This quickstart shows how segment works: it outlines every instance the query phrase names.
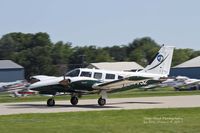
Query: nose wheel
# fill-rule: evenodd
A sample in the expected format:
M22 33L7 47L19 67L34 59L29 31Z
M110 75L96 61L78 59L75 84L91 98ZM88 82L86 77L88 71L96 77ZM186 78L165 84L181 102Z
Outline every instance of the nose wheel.
M106 103L106 99L105 99L101 97L101 98L98 99L98 103L100 106L104 106Z
M78 97L74 96L72 96L70 101L72 105L77 105L78 103Z
M48 107L53 106L55 105L55 100L52 98L51 98L47 100L47 106L50 106Z

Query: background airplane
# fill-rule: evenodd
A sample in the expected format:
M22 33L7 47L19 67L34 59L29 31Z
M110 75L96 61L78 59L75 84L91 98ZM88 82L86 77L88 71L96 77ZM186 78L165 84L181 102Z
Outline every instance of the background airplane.
M156 55L152 62L145 68L141 71L133 72L113 71L105 70L90 69L82 68L76 69L69 72L63 77L52 77L48 76L44 78L45 77L32 77L38 80L27 88L30 90L37 91L41 94L48 95L52 95L47 101L47 106L54 106L55 102L54 97L61 94L71 94L71 101L70 99L72 105L76 105L78 102L78 97L84 94L99 93L100 97L98 100L98 105L102 106L106 104L107 92L122 88L129 86L137 87L144 86L157 83L163 81L162 77L167 77L170 70L173 53L174 47L168 46L162 46L158 53Z
M10 82L0 82L0 92L4 92L5 91L10 92L14 90L16 91L17 90L21 90L27 87L25 86L29 84L27 81L23 80L16 80L18 81Z
M31 84L25 80L16 80L18 81L10 82L0 82L0 92L7 92L12 94L9 96L19 97L31 95L36 94L36 92L29 89L28 90L28 86Z
M160 84L161 87L170 86L175 88L175 90L199 90L200 88L200 81L199 79L195 79L189 78L185 76L178 76L174 78L170 78Z

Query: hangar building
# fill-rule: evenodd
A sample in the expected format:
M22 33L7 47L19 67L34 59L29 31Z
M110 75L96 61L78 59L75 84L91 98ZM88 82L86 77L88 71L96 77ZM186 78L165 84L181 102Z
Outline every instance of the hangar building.
M17 64L10 60L0 60L0 82L12 82L18 80L23 80L24 78L24 68L21 66Z
M135 62L102 62L98 63L92 63L86 67L89 68L102 69L106 70L121 71L134 71L143 69L143 67Z
M172 68L171 67L170 76L186 76L190 78L193 78L200 79L200 56L199 56L195 58L194 58L183 63Z

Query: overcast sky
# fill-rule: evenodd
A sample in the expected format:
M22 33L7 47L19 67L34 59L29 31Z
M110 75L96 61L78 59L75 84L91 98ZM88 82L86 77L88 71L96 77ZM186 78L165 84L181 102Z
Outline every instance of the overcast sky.
M68 42L72 42L73 46L93 45L102 46L107 46L127 44L137 38L148 36L150 37L160 44L174 45L179 48L192 48L200 51L200 0L0 0L0 36L4 35L11 32L36 33L37 32L47 32L50 36L53 42L61 41Z

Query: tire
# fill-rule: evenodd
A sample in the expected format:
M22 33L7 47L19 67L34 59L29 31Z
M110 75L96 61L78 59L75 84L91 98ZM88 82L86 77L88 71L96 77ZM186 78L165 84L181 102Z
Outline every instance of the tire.
M104 106L106 103L106 99L100 98L98 99L98 103L100 106Z
M47 106L50 106L48 107L53 106L55 105L55 100L51 98L47 100Z
M75 96L71 97L71 100L70 101L72 105L77 105L78 103L78 98Z

